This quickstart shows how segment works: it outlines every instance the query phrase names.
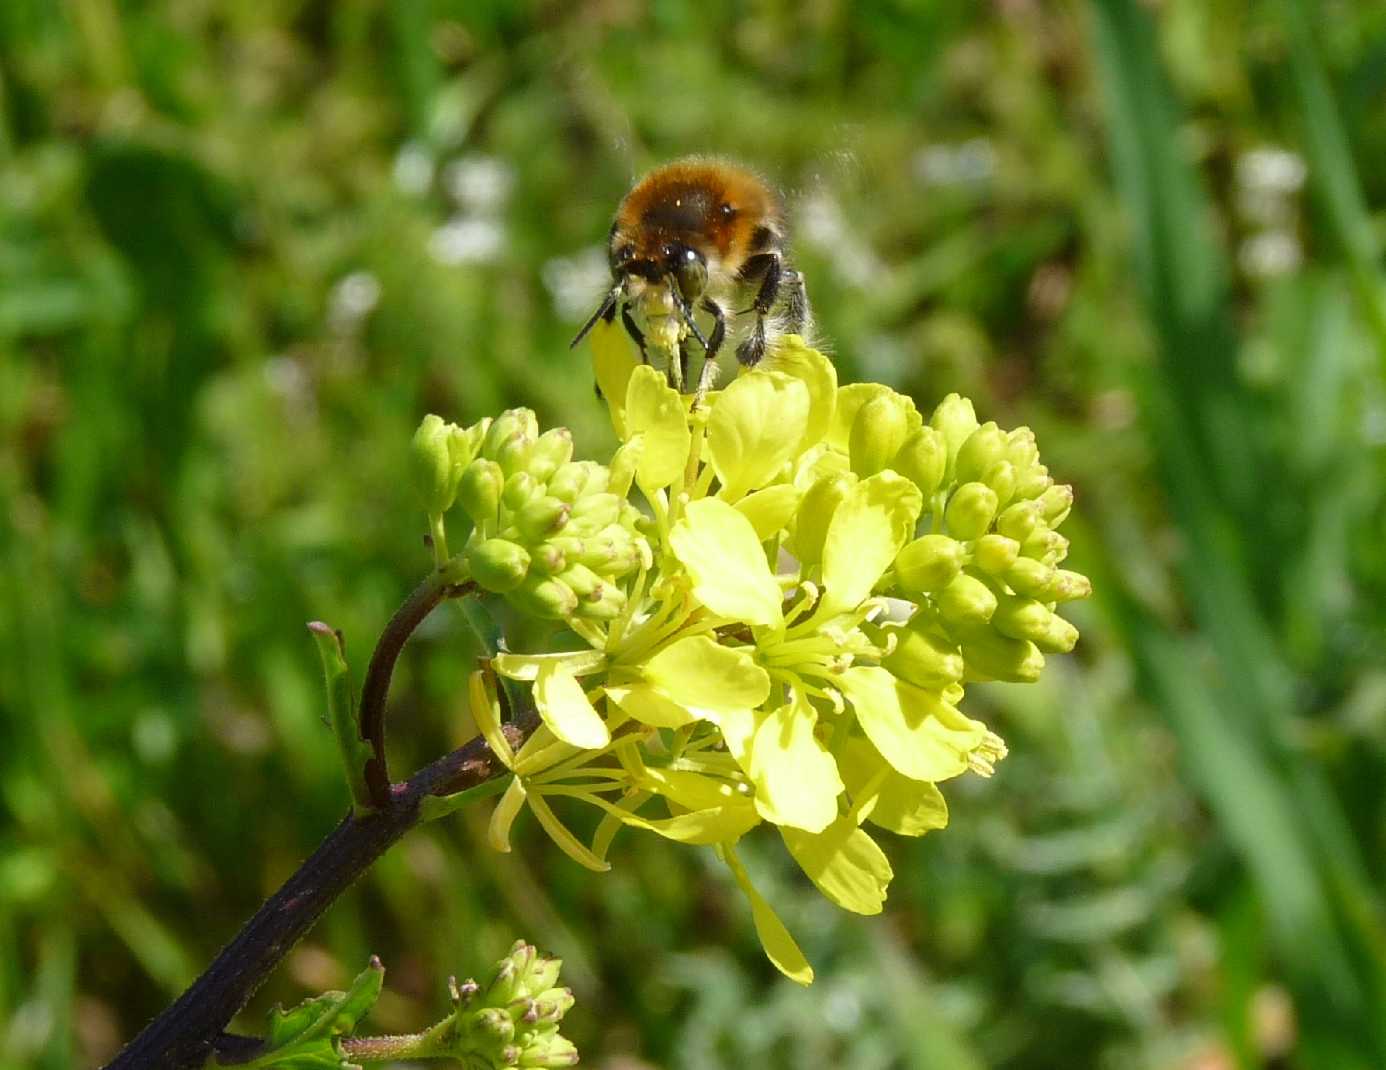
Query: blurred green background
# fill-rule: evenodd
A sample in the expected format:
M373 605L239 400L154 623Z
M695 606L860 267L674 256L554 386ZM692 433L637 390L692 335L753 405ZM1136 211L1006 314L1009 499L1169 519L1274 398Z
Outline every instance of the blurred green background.
M602 287L604 232L615 203L643 168L691 151L723 151L761 168L789 191L799 263L844 380L884 380L931 406L950 389L970 394L985 419L1034 426L1052 471L1078 488L1073 565L1094 575L1098 596L1074 610L1085 640L1035 687L973 688L968 700L1011 744L995 780L954 783L951 829L888 846L898 874L883 918L848 918L812 891L771 837L752 837L747 861L819 970L811 990L781 981L759 953L745 904L707 853L627 833L605 877L577 869L526 822L511 856L484 847L482 811L413 833L342 899L253 1002L245 1029L271 1004L343 983L377 952L390 970L375 1029L414 1029L442 1012L446 975L480 971L520 934L563 956L579 1001L566 1030L596 1068L1379 1067L1386 1065L1386 597L1386 311L1381 238L1386 219L1386 6L1336 0L654 2L4 0L0 29L0 1066L50 1069L99 1065L184 986L344 812L307 619L343 627L357 673L388 615L430 564L403 475L411 432L427 410L464 422L519 402L573 428L589 457L611 444L585 359L566 344ZM457 614L440 611L406 652L392 695L394 769L420 764L470 734L463 683L472 651Z

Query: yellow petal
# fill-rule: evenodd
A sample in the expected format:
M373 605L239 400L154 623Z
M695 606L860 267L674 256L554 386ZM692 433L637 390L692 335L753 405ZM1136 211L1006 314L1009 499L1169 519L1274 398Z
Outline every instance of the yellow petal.
M589 336L592 348L594 372L598 387L609 406L614 430L623 441L629 437L626 424L626 409L628 384L635 369L640 365L637 351L628 335L618 323L599 320L594 326Z
M782 592L767 562L765 553L750 521L735 508L716 498L690 501L683 516L672 528L669 541L675 555L692 579L694 596L715 614L757 625L777 625L782 622Z
M837 752L838 767L853 801L853 810L862 810L873 824L900 835L918 837L929 831L946 827L949 815L946 801L935 784L928 782L908 779L893 770L868 739L852 736ZM870 797L863 797L869 788Z
M827 433L832 423L837 393L837 375L835 367L822 353L805 345L799 336L791 335L782 338L764 364L768 370L782 372L802 382L808 390L810 405L803 435L795 452L800 453L818 443Z
M823 545L823 576L826 612L838 612L853 609L869 596L874 586L910 538L922 507L922 497L918 488L910 481L887 469L855 484L834 512Z
M490 660L496 672L508 678L523 681L535 681L541 666L550 663L563 662L575 677L586 675L602 670L606 663L606 655L599 651L589 650L533 655L524 655L501 651Z
M859 724L876 749L900 773L910 779L935 782L959 775L968 768L968 755L982 743L986 734L985 726L967 718L937 695L899 680L881 667L853 666L836 677L844 696L853 707Z
M817 834L791 828L781 828L781 834L790 852L805 872L826 898L846 910L863 915L880 914L893 871L883 851L850 817L844 816L837 819L827 830Z
M515 755L508 739L501 730L499 700L488 686L485 672L477 669L469 677L468 687L470 711L479 731L493 752L507 768L514 769Z
M488 826L487 838L493 849L499 852L508 853L511 849L509 841L510 830L526 799L526 790L520 777L515 775L492 813Z
M778 483L748 495L736 502L736 507L750 522L759 541L763 542L771 538L786 527L796 511L802 494L793 483Z
M662 650L646 663L643 670L647 681L676 703L702 711L752 709L762 704L769 695L770 677L744 649L721 646L705 634L681 639Z
M659 728L679 728L695 722L698 718L696 713L673 701L651 686L638 684L627 686L609 686L605 688L606 695L631 717L643 724Z
M810 408L809 392L803 382L781 373L757 371L743 375L727 386L712 407L708 425L708 448L712 465L723 486L718 496L733 503L750 490L767 484L784 465L796 456L807 425Z
M833 757L814 735L816 716L811 706L800 703L781 707L763 717L752 742L748 772L756 788L755 804L762 816L773 823L818 832L828 827L838 816L837 797L844 789Z
M734 801L727 805L680 814L669 818L646 818L592 795L589 799L624 824L650 831L675 841L696 845L710 845L720 843L733 843L758 823L760 819L749 799Z
M789 932L772 908L753 886L742 864L731 847L723 847L723 855L735 878L750 902L757 935L768 958L785 976L802 985L812 984L814 974L812 968Z
M610 743L610 732L576 680L567 663L563 661L549 661L539 665L533 691L535 702L543 721L559 740L581 749L600 749Z
M684 473L692 440L683 398L665 382L664 376L649 365L640 365L630 376L626 394L625 419L628 435L643 434L644 442L636 468L636 483L648 497L671 484Z
M610 864L597 856L577 839L558 819L537 789L529 795L528 802L536 818L553 841L571 858L586 868L598 872L604 872L610 870Z

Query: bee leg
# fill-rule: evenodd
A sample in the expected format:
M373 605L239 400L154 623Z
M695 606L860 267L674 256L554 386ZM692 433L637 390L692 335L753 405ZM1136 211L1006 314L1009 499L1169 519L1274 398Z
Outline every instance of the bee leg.
M803 335L811 322L811 313L803 274L796 269L787 269L784 273L783 285L787 292L783 316L784 329L787 333Z
M630 315L628 307L622 307L621 312L622 322L628 334L635 342L640 350L642 363L649 364L648 355L646 351L645 337Z
M683 384L687 383L690 357L687 338L680 339L678 356L679 366L679 381L673 385L682 392Z
M749 337L738 346L737 358L743 365L754 366L764 358L766 345L765 316L773 306L779 294L784 275L782 259L777 252L767 252L751 257L742 268L739 278L748 281L760 275L761 282L750 310L756 314L756 322Z
M716 376L716 358L724 341L726 332L726 322L725 313L721 306L710 298L704 298L700 306L714 317L714 325L708 340L696 394L695 407L699 404L713 384Z

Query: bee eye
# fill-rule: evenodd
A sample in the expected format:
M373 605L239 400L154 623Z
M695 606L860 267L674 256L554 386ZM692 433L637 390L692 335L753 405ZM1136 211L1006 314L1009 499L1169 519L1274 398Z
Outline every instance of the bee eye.
M731 204L727 203L723 203L720 207L720 213L724 219L729 219L735 214L735 210Z
M675 268L675 276L680 291L685 301L691 302L702 294L707 285L707 269L703 258L692 250L686 250L685 255Z

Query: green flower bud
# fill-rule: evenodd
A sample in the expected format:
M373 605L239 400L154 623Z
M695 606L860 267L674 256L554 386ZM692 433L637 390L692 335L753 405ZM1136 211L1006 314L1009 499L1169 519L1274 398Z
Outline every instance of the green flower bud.
M503 442L496 453L495 459L504 473L508 476L527 469L536 440L529 435L517 434Z
M820 562L829 523L838 506L850 491L855 482L854 478L845 474L836 474L822 477L810 487L801 500L797 514L794 538L794 551L799 561L806 567Z
M1028 557L1020 557L1006 572L1004 578L1006 583L1019 594L1047 601L1047 591L1055 579L1055 569L1039 561Z
M1027 472L1039 462L1039 452L1033 431L1027 425L1011 430L1007 436L1006 458L1015 468L1018 474Z
M966 635L987 624L997 607L998 600L994 592L980 580L965 573L958 576L946 587L939 591L935 597L939 615L950 629Z
M613 582L604 582L594 591L593 595L580 600L576 615L583 618L601 620L613 620L626 609L627 598L624 592Z
M992 465L982 476L982 481L996 492L999 506L1004 507L1011 500L1014 495L1017 479L1016 470L1010 462L1002 460Z
M991 621L992 627L1001 634L1015 639L1026 639L1036 642L1050 634L1051 621L1054 615L1044 604L1032 598L1007 596L1000 599Z
M969 678L980 680L997 680L1011 682L1033 682L1038 679L1044 666L1044 657L1035 644L1023 639L1016 639L1001 635L986 628L963 643L962 652Z
M416 492L425 512L431 516L442 516L453 504L456 487L448 444L450 436L449 426L438 415L430 414L423 419L412 440L411 461L412 474Z
M1066 557L1069 544L1067 539L1058 533L1046 528L1036 530L1030 537L1021 543L1021 556L1042 561L1047 564L1054 564Z
M573 564L558 577L563 582L580 598L588 598L598 593L602 583L602 578L586 566L579 564Z
M556 427L540 435L531 450L528 470L533 477L541 483L545 483L554 475L558 468L571 460L573 449L573 435L567 427Z
M936 636L911 622L909 626L889 630L896 638L895 650L880 663L894 675L927 690L938 690L963 679L964 663L958 645Z
M978 539L975 544L973 554L973 564L981 571L991 575L1002 575L1012 566L1019 556L1020 544L1016 540L997 533L989 533Z
M1053 483L1046 466L1042 464L1036 464L1026 471L1018 471L1015 494L1018 499L1032 499L1037 497L1050 487Z
M482 455L491 460L498 460L501 448L515 436L519 435L534 440L538 435L538 425L536 416L532 410L525 408L517 408L503 412L493 420L485 435L481 448Z
M927 534L908 544L901 550L894 563L898 586L907 593L916 595L940 590L952 582L960 573L964 562L964 548L957 540L941 534Z
M448 447L451 464L455 473L459 475L477 456L482 442L491 422L490 418L486 418L464 429L454 424L449 425Z
M621 519L623 500L613 494L604 492L586 493L572 505L572 518L584 531L596 532L616 523Z
M534 1039L519 1055L516 1065L523 1068L533 1068L543 1070L573 1066L579 1062L579 1054L573 1043L560 1035L556 1034L550 1037L542 1037Z
M565 619L575 613L579 604L578 596L560 580L530 574L518 587L506 593L506 598L517 610L528 615L548 619Z
M571 504L583 495L605 489L597 484L605 480L605 470L591 461L567 462L559 467L549 481L547 490L549 494Z
M515 525L526 544L541 541L563 530L568 522L572 507L555 497L541 496L530 501L514 515Z
M997 462L1005 459L1007 437L994 422L987 422L971 433L958 449L954 470L956 480L961 483L983 480L984 473Z
M870 399L856 412L849 434L849 458L852 472L861 478L866 478L887 467L904 443L908 430L906 406L897 395L883 393Z
M935 409L930 420L930 425L943 434L951 458L956 458L958 452L963 444L979 426L971 401L954 393L947 396Z
M1053 485L1044 491L1036 501L1041 513L1051 526L1057 528L1068 515L1073 505L1074 495L1071 485Z
M511 1016L498 1007L487 1007L475 1012L471 1019L472 1031L485 1035L491 1042L507 1042L515 1035L515 1024Z
M947 443L942 433L933 427L925 426L918 429L907 438L890 466L901 475L915 483L926 501L937 491L946 471L948 454Z
M1049 627L1043 635L1034 637L1032 641L1042 650L1051 653L1067 653L1072 651L1079 637L1079 632L1074 625L1055 614L1050 613Z
M959 540L970 541L978 538L987 531L996 515L998 500L997 493L984 483L970 482L962 485L951 495L945 513L945 521L950 533Z
M509 476L505 481L502 493L502 501L506 507L513 511L518 510L541 491L541 484L528 472L521 471Z
M458 486L457 497L465 511L477 526L497 522L504 479L500 466L490 459L478 458L470 463L463 473Z
M1032 501L1019 501L1010 505L1001 512L996 521L997 532L1018 542L1024 542L1043 522L1038 504Z
M504 539L492 538L469 547L466 553L466 561L472 576L482 587L499 594L514 589L525 577L530 565L530 555L524 547Z
M1055 568L1051 583L1046 587L1046 594L1049 600L1056 602L1065 602L1090 597L1092 590L1091 581L1086 576L1076 572Z
M634 538L626 529L616 525L610 525L597 533L582 540L581 548L575 560L603 575L620 575L634 567L638 563L639 557Z
M568 555L559 543L560 539L554 538L531 548L531 569L541 575L552 576L562 572L568 566ZM577 542L581 545L577 540L563 540Z

